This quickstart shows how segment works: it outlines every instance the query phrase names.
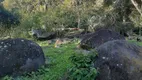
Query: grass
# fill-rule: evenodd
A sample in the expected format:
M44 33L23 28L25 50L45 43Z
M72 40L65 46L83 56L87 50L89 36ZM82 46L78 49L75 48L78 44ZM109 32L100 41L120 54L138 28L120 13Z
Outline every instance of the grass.
M142 42L139 42L135 40L128 40L128 42L133 43L137 45L142 46Z
M49 74L49 80L56 80L60 78L62 77L60 76L63 76L65 72L66 72L69 67L71 67L72 64L71 63L69 59L69 58L74 52L73 48L75 48L75 44L68 44L66 45L62 45L62 47L58 48L54 48L53 45L47 48L45 47L44 46L43 50L45 53L45 54L49 59L50 60L49 63L51 65L49 71L48 76ZM48 60L47 61L48 63Z
M41 69L38 69L41 71L33 73L28 76L24 76L20 77L14 79L8 76L7 76L1 79L4 80L60 80L65 77L66 73L67 72L69 68L71 68L73 64L71 62L69 59L70 55L71 57L74 52L75 54L76 43L77 45L76 41L75 41L71 43L62 45L61 47L57 48L54 47L54 44L50 44L50 45L46 42L48 41L38 41L37 43L41 46L43 50L46 57L46 66ZM131 40L127 42L129 42L134 43L138 45L142 46L142 42L138 42L134 40Z
M47 42L47 41L38 42L40 41L36 42L41 46L43 50L46 57L46 66L44 68L40 69L39 70L41 71L34 73L30 74L30 76L24 76L16 78L14 80L58 80L62 79L68 70L72 65L71 60L70 62L69 57L74 53L75 53L74 49L76 48L76 43L74 42L67 44L62 45L61 47L57 48L54 47L54 44L49 45ZM8 76L7 76L2 79L3 80L13 80L12 78Z

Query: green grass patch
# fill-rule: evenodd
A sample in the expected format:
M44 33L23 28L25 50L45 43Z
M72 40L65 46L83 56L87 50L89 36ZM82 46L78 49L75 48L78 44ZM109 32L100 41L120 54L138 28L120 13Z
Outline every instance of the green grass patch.
M77 71L78 67L77 69L73 67L74 65L69 58L74 55L76 46L78 43L77 41L73 41L72 43L62 45L58 48L56 48L54 47L54 43L49 45L47 41L37 41L37 42L42 48L44 52L46 59L46 66L40 69L39 68L39 72L35 72L31 73L28 75L19 77L14 79L11 77L7 76L1 79L2 80L60 80L64 77L65 77L66 74L68 70L72 69L76 69ZM142 46L142 42L138 42L134 40L129 40L128 42L134 43L138 45ZM95 72L94 74L96 74L95 70L94 68L92 71L93 72L87 72L91 74L94 72ZM79 59L84 61L87 59L83 60L83 58ZM89 69L91 68L86 68L86 70ZM81 76L83 75L78 75ZM85 62L84 64L86 64ZM74 77L76 77L75 75Z
M41 69L39 69L39 72L35 72L31 73L28 75L19 77L15 79L12 78L8 76L5 77L1 80L58 80L62 78L67 71L72 65L71 61L69 59L70 56L75 53L76 43L74 42L67 44L62 45L58 48L56 48L55 49L54 44L50 44L50 45L46 42L48 41L38 41L37 43L41 46L44 52L46 59L46 66Z
M71 67L72 65L69 59L70 56L74 53L74 49L72 48L75 48L75 44L69 44L65 45L61 45L63 46L59 48L54 48L53 45L48 47L49 48L44 47L43 49L45 53L45 54L49 59L47 59L47 61L48 63L48 60L50 60L49 63L50 66L51 64L49 71L48 76L49 74L49 80L56 80L62 77L67 70L67 69Z
M142 46L142 42L139 42L135 40L128 40L128 42L133 43L137 45Z

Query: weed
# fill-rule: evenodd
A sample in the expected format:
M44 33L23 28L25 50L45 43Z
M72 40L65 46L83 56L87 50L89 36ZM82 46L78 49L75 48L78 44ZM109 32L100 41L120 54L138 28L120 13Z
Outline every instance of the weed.
M73 54L70 58L70 59L74 66L69 70L69 79L72 80L94 80L95 79L97 75L97 71L93 66L93 61L96 56L96 51L95 53L94 52L87 54L77 53Z

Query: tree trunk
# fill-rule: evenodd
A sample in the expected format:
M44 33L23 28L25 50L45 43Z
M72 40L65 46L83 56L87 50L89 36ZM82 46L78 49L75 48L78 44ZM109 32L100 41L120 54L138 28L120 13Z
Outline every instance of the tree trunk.
M76 27L80 28L80 16L78 14L78 26Z

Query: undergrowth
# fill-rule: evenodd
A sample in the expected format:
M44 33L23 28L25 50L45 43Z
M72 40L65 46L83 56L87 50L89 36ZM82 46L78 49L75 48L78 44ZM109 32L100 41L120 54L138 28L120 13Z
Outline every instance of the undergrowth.
M76 46L78 43L78 41L74 41L68 44L65 44L59 47L60 48L56 48L55 49L54 44L48 44L47 41L37 41L37 42L42 48L45 54L46 60L46 65L41 68L36 72L32 72L16 78L14 78L10 76L6 76L1 79L0 80L93 80L95 79L97 75L97 71L93 66L93 61L94 61L97 54L93 51L91 51L91 53L84 54L81 52L76 52ZM135 43L139 45L142 45L142 42L130 41L127 42Z
M95 79L97 75L97 70L94 68L93 63L95 59L96 55L96 52L93 51L93 52L87 54L77 53L73 54L70 58L71 62L73 63L73 67L71 69L70 67L69 74L69 80L95 80Z
M18 77L14 78L13 78L9 76L5 76L5 77L1 79L4 80L61 80L70 75L66 74L71 67L72 69L74 65L73 61L73 57L71 61L69 58L72 56L72 58L76 52L75 53L76 47L76 46L78 43L77 39L76 41L75 39L73 42L66 44L61 45L59 48L55 48L54 46L54 42L53 44L48 44L48 42L46 41L37 41L37 42L41 47L42 45L42 48L44 52L46 59L46 65L38 70L37 72L33 72L28 74L26 74L23 76ZM94 71L96 70L94 68L89 68L94 70L91 71ZM79 58L82 60L87 59L84 57L83 59ZM90 76L93 73L91 72ZM88 66L90 65L89 63Z

